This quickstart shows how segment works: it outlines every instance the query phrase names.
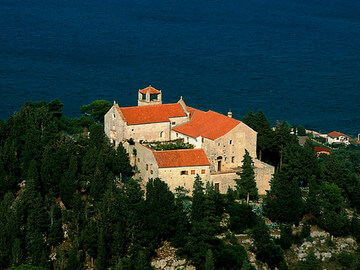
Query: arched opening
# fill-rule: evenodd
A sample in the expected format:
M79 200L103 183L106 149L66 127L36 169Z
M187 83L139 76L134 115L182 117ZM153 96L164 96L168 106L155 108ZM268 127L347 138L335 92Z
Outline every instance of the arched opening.
M217 157L217 171L221 171L222 165L222 156L218 156L220 157Z
M164 131L161 131L160 134L160 138L163 138L164 134Z

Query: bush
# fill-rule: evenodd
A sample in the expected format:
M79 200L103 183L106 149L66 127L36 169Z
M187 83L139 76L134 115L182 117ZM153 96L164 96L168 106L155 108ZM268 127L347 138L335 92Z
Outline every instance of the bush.
M337 214L336 212L332 211L324 213L320 218L319 216L318 222L320 227L328 232L335 237L346 236L349 234L350 223L345 213L341 213Z
M353 269L352 267L354 263L354 255L350 253L344 252L342 252L337 255L338 262L345 268L343 269Z
M281 225L281 232L280 236L279 243L281 247L281 248L285 250L290 248L292 244L293 241L292 236L292 226L289 224L284 224L286 225Z
M229 229L234 232L237 233L242 233L247 229L253 227L256 223L256 216L251 207L247 204L231 203L228 208L228 212L230 216Z

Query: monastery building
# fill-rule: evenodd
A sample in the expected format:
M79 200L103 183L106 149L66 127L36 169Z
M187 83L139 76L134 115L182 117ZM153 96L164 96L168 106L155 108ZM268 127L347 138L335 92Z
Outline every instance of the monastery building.
M254 162L255 176L259 194L265 194L269 187L269 182L274 172L274 167L262 162L256 158L256 150L257 132L240 121L233 118L231 112L226 116L210 110L205 112L186 105L182 98L176 103L162 104L162 92L150 86L138 91L138 106L130 107L121 107L115 102L105 116L105 132L114 146L122 143L129 154L132 165L136 165L145 184L149 178L159 177L168 184L169 188L173 191L179 186L183 186L191 191L196 174L200 175L203 181L210 181L214 183L215 189L223 193L227 192L229 186L233 188L235 184L234 179L240 177L235 173L241 170L242 161L246 148ZM191 145L193 149L157 150L152 147L152 143L175 141L181 139L186 144Z

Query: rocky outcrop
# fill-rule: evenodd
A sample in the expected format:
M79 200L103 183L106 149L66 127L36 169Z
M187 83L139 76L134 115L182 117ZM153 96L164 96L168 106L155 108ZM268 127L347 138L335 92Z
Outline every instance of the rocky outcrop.
M185 259L181 259L176 257L176 251L177 249L171 246L169 242L165 241L161 247L156 250L157 255L156 257L152 259L151 265L157 270L181 270L179 269L186 270L196 270L196 268L192 265L188 263Z

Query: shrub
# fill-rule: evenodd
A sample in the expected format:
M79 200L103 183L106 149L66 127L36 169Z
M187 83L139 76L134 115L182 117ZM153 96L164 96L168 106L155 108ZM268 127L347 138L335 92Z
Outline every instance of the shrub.
M281 232L280 236L279 243L281 247L281 248L285 250L290 248L292 244L293 241L292 236L292 226L289 224L284 224L286 225L281 225Z
M231 203L228 208L228 212L230 216L229 229L236 233L242 233L247 229L253 227L256 223L256 216L251 207L247 204Z

